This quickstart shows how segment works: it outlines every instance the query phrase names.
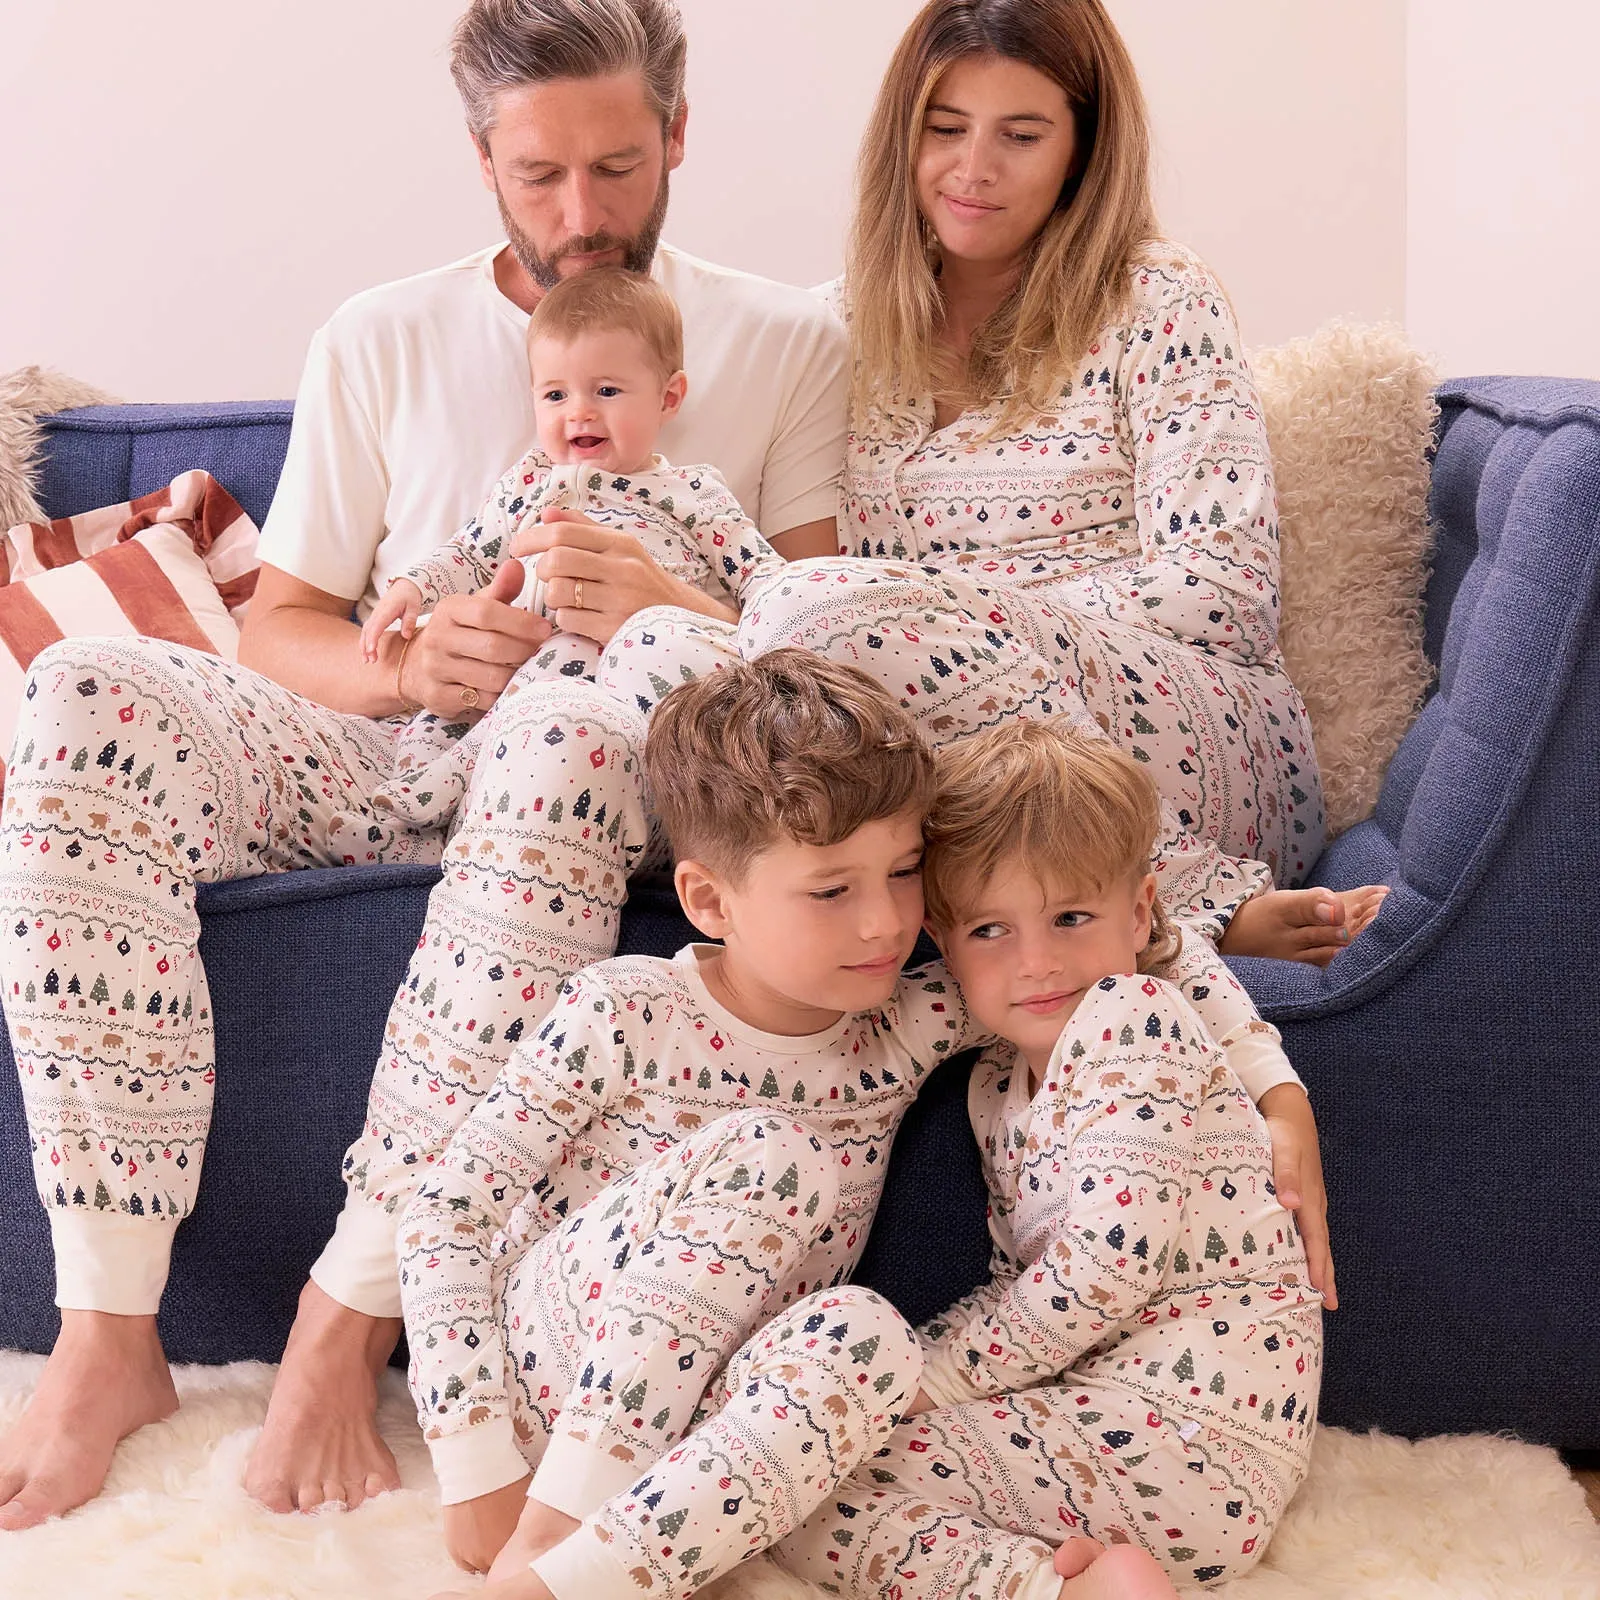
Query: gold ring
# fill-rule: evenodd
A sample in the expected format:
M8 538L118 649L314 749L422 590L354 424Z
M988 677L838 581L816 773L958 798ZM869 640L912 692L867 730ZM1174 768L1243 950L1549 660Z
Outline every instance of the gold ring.
M579 609L584 609L584 580L579 579L575 581L574 596L574 608Z
M460 698L463 705L470 708L478 705L480 696L478 690L471 686L463 686L460 690Z

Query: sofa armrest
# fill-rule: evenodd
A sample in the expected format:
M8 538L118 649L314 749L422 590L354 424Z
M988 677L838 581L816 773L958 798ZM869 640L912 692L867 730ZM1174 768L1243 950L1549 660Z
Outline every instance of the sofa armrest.
M1439 685L1391 763L1374 817L1333 843L1313 879L1339 889L1381 879L1393 887L1376 922L1325 970L1274 961L1240 960L1232 963L1266 1017L1275 1021L1317 1018L1360 1006L1390 987L1446 938L1498 856L1527 840L1530 792L1552 788L1593 815L1594 756L1574 761L1573 730L1600 715L1591 663L1600 588L1600 384L1494 379L1456 382L1441 389L1442 429L1434 469L1431 509L1446 528L1470 516L1477 554L1460 580L1442 643ZM1534 853L1513 893L1550 906L1576 893L1588 908L1600 897L1588 851Z

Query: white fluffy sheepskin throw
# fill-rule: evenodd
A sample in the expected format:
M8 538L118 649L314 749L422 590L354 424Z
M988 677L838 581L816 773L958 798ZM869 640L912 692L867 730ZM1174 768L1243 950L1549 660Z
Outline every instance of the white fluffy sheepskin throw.
M22 1534L0 1535L0 1595L58 1600L244 1600L422 1600L443 1589L475 1590L479 1584L456 1573L444 1555L437 1492L401 1375L389 1372L383 1386L380 1420L400 1464L404 1487L353 1512L277 1518L249 1502L240 1485L248 1451L263 1418L274 1369L256 1363L176 1370L182 1406L171 1421L142 1430L121 1448L102 1498L64 1519ZM1416 1443L1324 1429L1315 1447L1312 1471L1258 1570L1209 1594L1243 1600L1591 1600L1600 1593L1600 1535L1579 1486L1552 1451L1497 1438L1445 1438ZM704 1592L708 1600L824 1600L820 1593L759 1560ZM0 1431L18 1416L43 1364L39 1357L0 1353Z
M31 365L0 376L0 530L21 522L45 520L34 493L34 475L44 434L37 421L40 416L75 407L113 403L111 395L46 368Z
M1321 770L1329 839L1371 814L1388 764L1419 708L1433 675L1422 646L1422 597L1433 549L1427 507L1437 376L1397 326L1334 323L1307 337L1252 355L1278 486L1282 556L1281 648L1291 678L1307 703Z

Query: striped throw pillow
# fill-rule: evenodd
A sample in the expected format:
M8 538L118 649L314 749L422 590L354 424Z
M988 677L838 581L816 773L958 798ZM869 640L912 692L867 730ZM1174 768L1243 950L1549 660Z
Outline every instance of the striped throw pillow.
M239 630L187 529L164 521L90 556L0 586L0 748L9 753L28 666L43 648L65 637L145 635L204 650L232 660L237 658Z

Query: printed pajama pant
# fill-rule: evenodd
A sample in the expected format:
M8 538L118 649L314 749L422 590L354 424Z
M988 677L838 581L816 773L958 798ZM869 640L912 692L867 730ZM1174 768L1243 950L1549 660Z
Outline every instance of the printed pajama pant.
M1201 1431L1186 1443L1131 1391L1090 1377L922 1413L898 1426L883 1453L864 1463L773 1556L785 1569L835 1594L870 1600L1052 1600L1061 1587L1051 1568L1055 1547L1073 1535L1146 1546L1179 1584L1209 1583L1241 1575L1257 1562L1299 1479L1285 1465L1252 1446Z
M530 1494L581 1520L579 1533L534 1565L561 1600L630 1594L685 1596L795 1529L856 1466L883 1445L916 1390L922 1360L912 1331L888 1304L867 1290L846 1286L789 1303L788 1285L833 1216L838 1186L829 1149L803 1125L765 1113L724 1117L610 1188L524 1251L512 1243L495 1276L516 1434L526 1457L539 1463Z
M481 721L465 732L428 718L378 720L332 712L241 666L156 640L80 638L51 646L35 659L24 695L0 820L0 987L22 1087L38 1189L51 1219L59 1306L132 1314L154 1313L166 1279L174 1228L192 1207L209 1125L215 1062L210 997L197 951L196 884L320 865L447 861L391 1018L364 1128L346 1160L347 1208L314 1276L338 1300L370 1315L400 1315L392 1232L417 1170L432 1160L569 973L613 952L627 877L649 842L639 754L649 708L670 685L728 659L731 628L663 609L634 618L629 641L652 646L607 653L608 690L580 679L540 680L551 664L535 656Z
M1163 832L1157 843L1157 869L1164 906L1216 940L1233 908L1271 881L1273 861L1283 881L1298 881L1321 851L1320 787L1304 715L1286 678L1282 695L1227 681L1205 658L1165 637L1121 629L1144 653L1113 672L1104 663L1115 626L1051 607L1033 591L986 586L927 567L837 557L796 563L747 592L737 640L745 658L788 644L809 648L869 672L916 715L926 738L937 745L1014 717L1067 716L1087 734L1113 737L1147 766L1163 797ZM1275 681L1264 669L1254 675L1270 686Z

